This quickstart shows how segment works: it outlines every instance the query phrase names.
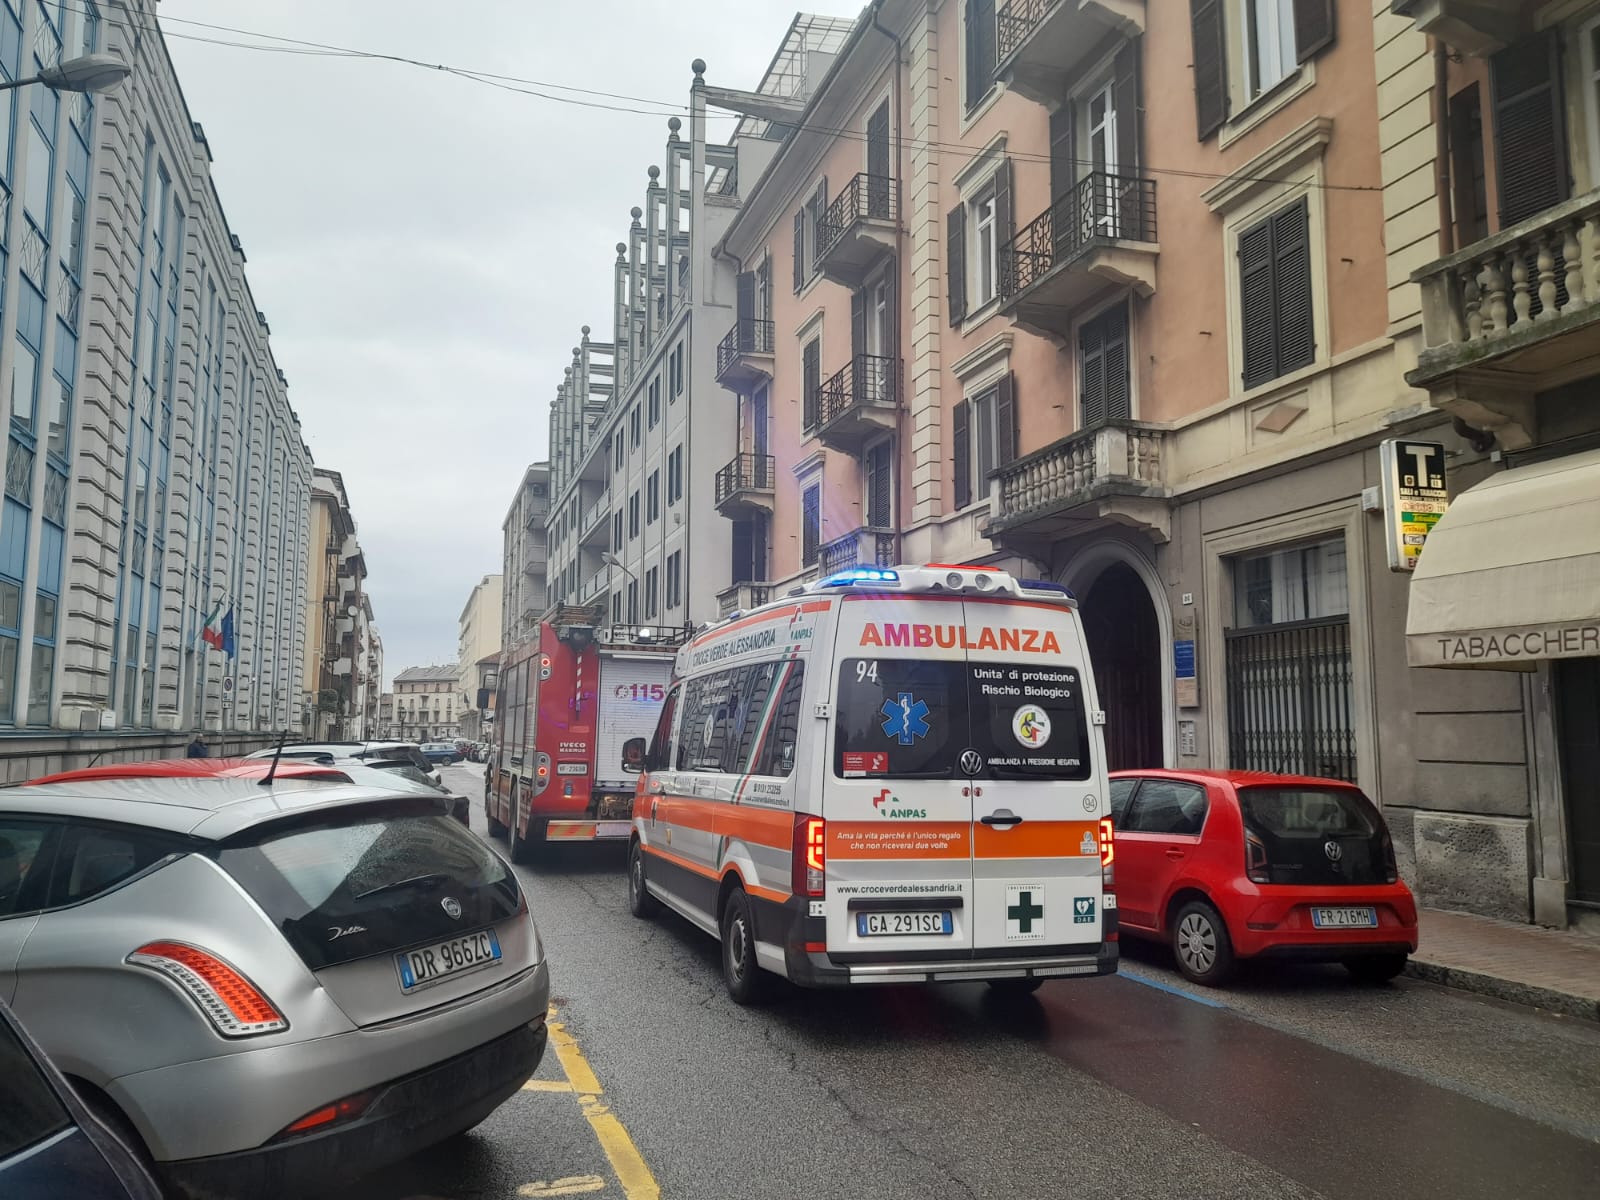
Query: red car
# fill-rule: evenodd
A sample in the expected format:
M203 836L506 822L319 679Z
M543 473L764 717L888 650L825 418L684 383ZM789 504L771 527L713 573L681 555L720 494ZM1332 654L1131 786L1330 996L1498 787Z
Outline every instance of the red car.
M1418 943L1416 901L1399 878L1390 834L1376 806L1355 785L1335 780L1240 771L1114 771L1110 784L1111 814L1115 829L1115 882L1121 932L1170 943L1182 974L1205 986L1223 983L1239 958L1267 956L1341 962L1361 981L1382 982L1398 975Z

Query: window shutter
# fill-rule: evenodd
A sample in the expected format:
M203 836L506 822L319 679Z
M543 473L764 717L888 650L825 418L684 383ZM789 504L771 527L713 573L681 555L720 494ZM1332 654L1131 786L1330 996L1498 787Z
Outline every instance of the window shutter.
M805 213L803 209L795 213L794 222L793 289L797 293L803 288L806 278L805 249Z
M1566 199L1570 193L1562 104L1559 44L1554 30L1520 41L1490 58L1501 229L1507 228Z
M995 402L996 448L996 467L1008 466L1018 456L1018 433L1015 398L1015 373L1009 372L998 383Z
M891 443L884 442L872 448L868 455L867 526L875 528L888 528L891 520L891 492L892 466Z
M735 520L733 524L731 540L732 553L731 557L732 583L736 584L755 581L753 554L753 535L752 522L748 520Z
M962 401L953 407L953 434L952 439L953 453L955 509L959 510L968 506L972 501L970 434L970 408L968 402Z
M1013 185L1014 173L1012 160L1009 156L1003 159L995 174L995 202L996 246L1002 249L1013 240L1015 231L1014 192Z
M1302 199L1273 215L1274 271L1274 297L1278 326L1278 374L1283 374L1314 362L1316 348L1313 318L1308 199Z
M1088 430L1104 423L1106 415L1103 324L1098 320L1085 323L1079 330L1079 367L1080 429Z
M1240 273L1240 309L1243 386L1248 389L1277 375L1277 327L1273 291L1272 219L1268 218L1242 232L1239 237L1238 254Z
M898 312L898 261L891 261L888 273L885 278L887 335L884 353L891 360L898 360L900 331Z
M820 489L814 486L806 490L803 501L803 565L810 566L817 562L820 546Z
M1113 96L1117 126L1117 165L1119 174L1129 176L1138 174L1142 163L1142 123L1143 119L1141 67L1142 37L1123 43L1115 57Z
M814 339L806 344L803 351L803 424L806 429L815 428L820 416L820 369L819 342Z
M740 272L736 279L736 316L741 328L740 333L735 336L741 350L747 350L752 348L745 344L747 338L752 335L745 332L745 326L755 318L756 280L753 272ZM674 376L675 385L680 384L681 372Z
M1071 100L1066 100L1049 116L1049 141L1051 198L1052 203L1067 195L1076 182L1077 174L1074 159L1074 128L1075 106Z
M1103 367L1105 420L1111 421L1131 419L1131 393L1128 307L1122 303L1098 318L1103 327L1102 360Z
M1196 97L1198 136L1202 142L1216 132L1227 118L1230 101L1226 70L1223 0L1191 0L1192 64Z
M889 179L891 175L889 123L889 108L887 100L875 110L867 124L868 216L878 219L886 219L889 215Z
M947 215L947 271L949 318L951 326L957 326L965 318L967 297L965 251L966 240L965 205L957 204Z
M1293 7L1296 59L1297 63L1305 63L1335 41L1335 25L1334 0L1294 0Z
M866 353L866 303L867 297L865 289L857 289L851 295L851 349L853 368L858 371L863 368L854 365L856 360Z

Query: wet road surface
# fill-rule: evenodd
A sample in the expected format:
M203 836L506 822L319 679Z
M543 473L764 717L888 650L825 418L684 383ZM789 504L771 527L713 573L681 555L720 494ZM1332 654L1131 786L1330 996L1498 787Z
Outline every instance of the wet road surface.
M556 1054L547 1055L536 1089L523 1091L477 1130L344 1193L349 1200L587 1195L643 1200L653 1191L619 1169L590 1118L598 1107L615 1119L665 1198L985 1197L1449 1197L1458 1200L1594 1196L1600 1176L1600 1026L1487 1002L1411 980L1376 988L1357 986L1337 966L1255 970L1224 991L1191 990L1159 949L1128 945L1120 977L1048 982L1034 1000L1003 1002L980 985L805 993L782 986L766 1008L742 1010L725 997L714 942L669 913L643 923L627 915L620 847L578 847L522 871L552 963L554 1005L604 1095L588 1099L571 1090ZM459 767L448 772L464 793L481 798L481 774Z

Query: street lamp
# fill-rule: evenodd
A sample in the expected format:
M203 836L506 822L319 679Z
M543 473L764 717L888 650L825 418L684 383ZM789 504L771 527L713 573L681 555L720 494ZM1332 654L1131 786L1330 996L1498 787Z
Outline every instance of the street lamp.
M103 93L116 89L131 73L131 67L112 54L94 53L64 61L56 66L43 69L37 75L11 81L0 81L0 91L9 90L40 82L53 90L88 93Z

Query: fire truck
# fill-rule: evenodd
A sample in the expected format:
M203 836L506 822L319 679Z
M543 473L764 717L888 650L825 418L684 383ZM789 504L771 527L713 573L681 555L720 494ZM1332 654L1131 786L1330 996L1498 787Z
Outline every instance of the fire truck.
M652 735L665 697L677 649L693 633L692 629L653 626L603 627L599 609L563 605L545 613L536 638L511 650L501 663L496 708L499 740L486 771L485 811L491 836L508 836L512 862L529 862L539 846L629 838L635 786L643 764L639 746Z

